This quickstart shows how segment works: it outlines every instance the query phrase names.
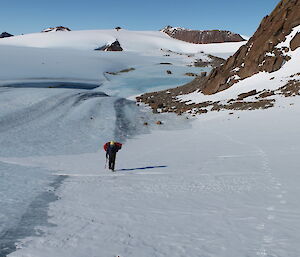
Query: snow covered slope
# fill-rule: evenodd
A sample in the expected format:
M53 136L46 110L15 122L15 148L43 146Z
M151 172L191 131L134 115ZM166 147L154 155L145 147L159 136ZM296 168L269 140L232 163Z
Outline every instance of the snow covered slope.
M244 42L218 44L200 45L184 42L171 38L163 32L157 31L131 31L122 29L120 30L107 30L73 31L64 32L62 31L47 33L36 33L17 36L0 40L0 45L8 45L34 47L45 48L69 48L81 50L93 50L104 45L112 43L117 39L125 51L132 51L145 53L162 49L168 49L176 52L193 53L204 51L207 53L218 53L222 55L231 54L235 52Z
M290 101L281 101L281 108L275 108L264 111L240 112L228 117L228 112L210 113L194 121L192 128L173 131L157 131L128 141L118 155L117 172L113 174L98 165L104 163L104 154L94 153L70 155L17 158L0 158L2 162L28 167L38 167L51 170L54 176L62 177L67 176L63 184L56 193L60 199L50 205L49 222L57 225L38 227L45 235L29 237L18 243L19 250L8 256L15 257L62 257L101 256L129 256L133 257L170 256L210 256L214 257L251 256L275 256L279 257L299 256L300 207L298 197L300 139L298 131L299 124L298 120L300 103L298 98L293 98L293 106L289 105Z

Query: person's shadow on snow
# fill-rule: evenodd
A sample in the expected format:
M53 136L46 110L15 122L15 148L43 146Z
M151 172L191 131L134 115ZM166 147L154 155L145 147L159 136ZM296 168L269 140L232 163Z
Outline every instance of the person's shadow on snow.
M160 165L162 166L150 166L135 168L119 169L114 170L117 171L127 171L142 170L150 169L161 168L165 168L168 166L164 165Z

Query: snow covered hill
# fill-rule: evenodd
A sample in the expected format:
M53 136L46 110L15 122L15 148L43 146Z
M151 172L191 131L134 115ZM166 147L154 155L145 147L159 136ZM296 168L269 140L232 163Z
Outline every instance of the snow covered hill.
M45 48L64 48L84 50L93 50L96 48L112 43L117 39L125 51L130 51L146 53L163 49L171 50L176 52L195 53L202 51L213 54L214 53L224 54L228 56L236 51L241 45L245 44L245 42L239 42L219 44L200 45L184 42L171 38L163 32L157 31L133 31L122 29L120 30L103 30L69 31L60 31L48 33L36 33L17 36L10 38L1 39L0 45L8 45L34 47Z

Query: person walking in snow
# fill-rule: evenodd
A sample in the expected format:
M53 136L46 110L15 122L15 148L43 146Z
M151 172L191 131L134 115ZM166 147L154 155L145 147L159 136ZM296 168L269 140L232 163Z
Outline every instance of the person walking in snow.
M122 148L122 144L118 142L113 141L109 141L111 142L108 142L103 146L105 151L106 151L106 161L108 158L109 166L109 170L110 168L113 172L115 168L116 153Z

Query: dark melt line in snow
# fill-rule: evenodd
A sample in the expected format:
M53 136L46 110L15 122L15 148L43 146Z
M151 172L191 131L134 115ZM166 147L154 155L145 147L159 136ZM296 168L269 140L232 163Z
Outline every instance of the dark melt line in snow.
M15 243L19 240L28 236L37 235L37 232L41 232L35 230L35 227L40 225L47 226L53 226L55 225L48 222L48 207L50 203L55 201L58 199L55 192L60 186L67 176L59 176L48 186L54 190L49 190L40 194L29 206L25 214L21 217L20 221L16 226L9 229L5 231L0 236L0 257L5 257L12 252L16 251L16 247Z

